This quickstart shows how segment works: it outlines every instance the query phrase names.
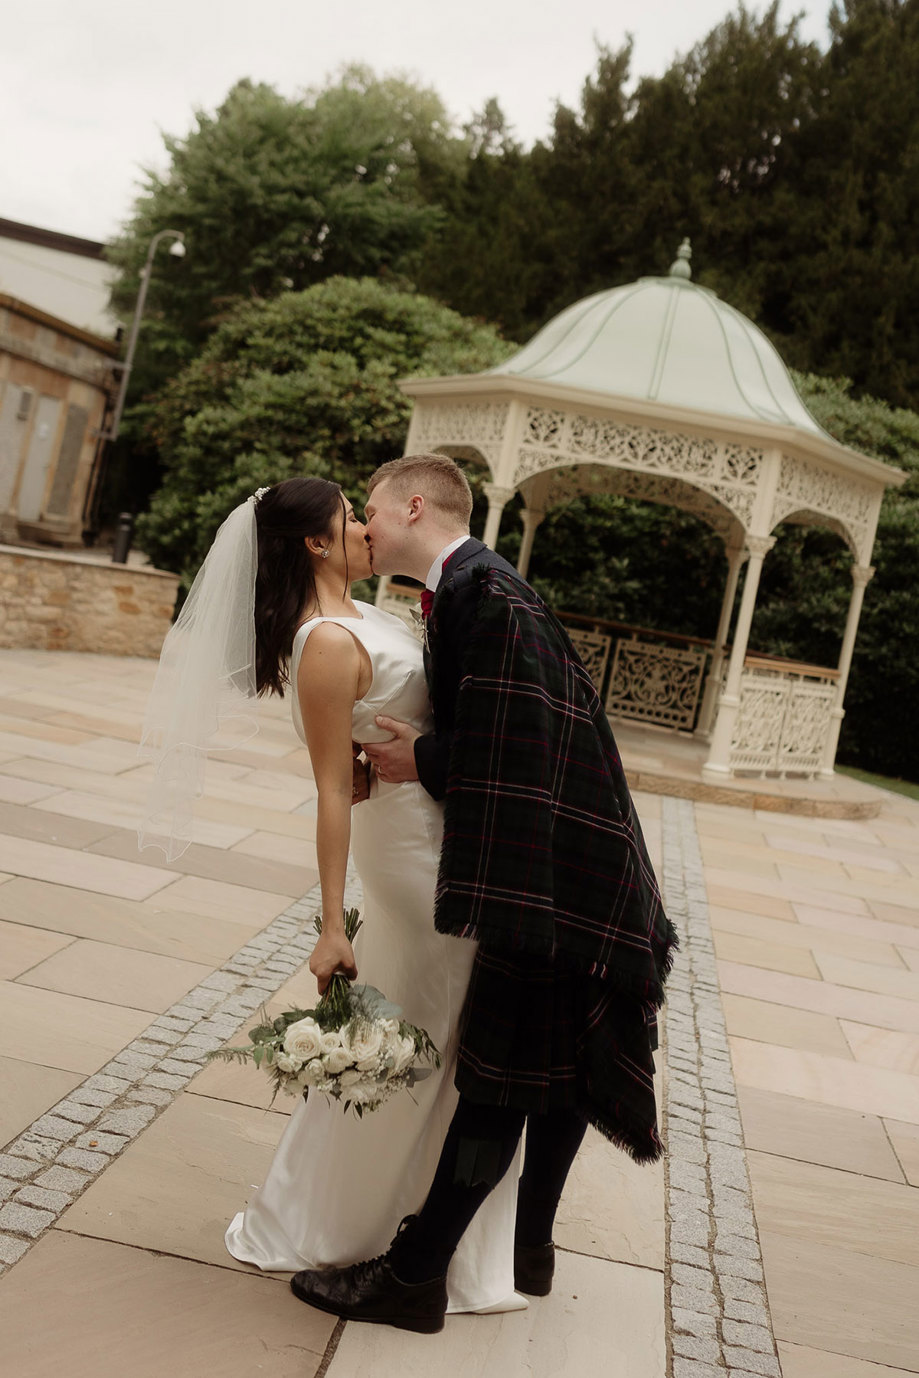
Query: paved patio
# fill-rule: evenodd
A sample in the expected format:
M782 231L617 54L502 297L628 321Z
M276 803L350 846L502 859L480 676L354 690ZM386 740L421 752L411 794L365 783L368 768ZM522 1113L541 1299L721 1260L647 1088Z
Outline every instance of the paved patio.
M137 855L134 831L147 775L134 750L153 665L140 660L8 651L0 663L0 1318L6 1364L30 1378L160 1374L356 1378L404 1375L672 1378L784 1374L784 1378L890 1378L919 1370L919 806L884 794L878 817L856 821L802 817L638 793L650 845L685 937L667 1017L663 1096L671 1149L666 1167L638 1169L594 1135L580 1156L560 1213L558 1283L551 1297L507 1317L451 1317L442 1336L418 1337L377 1327L341 1325L294 1300L283 1279L254 1274L224 1253L222 1231L268 1163L286 1116L251 1069L203 1062L207 1050L231 1039L261 1001L311 997L312 981L304 967L315 903L314 786L282 705L268 705L264 729L245 754L213 765L198 840L172 868Z

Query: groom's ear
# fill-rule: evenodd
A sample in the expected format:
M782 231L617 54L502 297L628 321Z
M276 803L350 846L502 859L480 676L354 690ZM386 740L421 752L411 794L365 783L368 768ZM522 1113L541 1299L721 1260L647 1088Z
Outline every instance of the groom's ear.
M416 521L423 513L425 506L425 500L423 496L419 494L415 494L409 500L409 513L408 520L411 522Z

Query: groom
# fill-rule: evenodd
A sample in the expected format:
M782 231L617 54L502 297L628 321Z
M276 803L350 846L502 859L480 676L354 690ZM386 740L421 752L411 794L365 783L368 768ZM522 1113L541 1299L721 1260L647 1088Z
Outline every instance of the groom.
M367 533L376 573L404 573L424 582L425 657L434 714L434 732L421 734L407 724L379 718L394 739L364 748L383 781L419 780L434 798L445 800L444 836L435 907L437 931L478 941L457 1060L459 1100L429 1194L418 1215L404 1221L387 1255L343 1269L300 1272L291 1283L297 1297L333 1314L429 1333L442 1329L447 1301L446 1275L450 1259L474 1214L512 1163L525 1125L526 1153L519 1191L515 1248L515 1286L535 1296L550 1292L554 1262L552 1229L561 1190L589 1122L641 1162L660 1155L652 1078L656 1019L676 937L665 914L608 723L593 686L559 622L510 564L467 533L473 498L461 469L442 455L415 455L385 463L368 482Z

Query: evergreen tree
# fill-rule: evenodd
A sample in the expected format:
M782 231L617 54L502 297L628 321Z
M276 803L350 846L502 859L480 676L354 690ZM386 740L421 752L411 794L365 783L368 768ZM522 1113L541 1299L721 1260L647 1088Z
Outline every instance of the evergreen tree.
M498 363L509 351L493 330L465 319L421 295L392 289L375 280L336 277L299 293L285 292L269 301L241 304L213 334L196 359L168 386L155 408L155 437L164 458L164 482L138 524L138 542L158 567L180 571L188 580L200 563L219 524L233 506L258 487L298 473L316 473L340 481L357 502L365 479L380 463L401 452L412 405L396 384L401 377L477 371Z
M919 256L915 247L919 230L919 0L847 0L831 12L831 44L823 65L821 97L816 119L802 132L800 166L794 187L800 232L792 253L793 286L786 305L790 355L805 368L850 377L855 385L901 406L919 407Z
M143 507L160 478L160 456L149 435L156 393L195 355L209 335L240 301L263 301L289 290L299 291L334 274L400 276L439 222L440 211L425 198L434 167L462 162L464 143L452 138L443 104L434 93L398 79L377 80L365 67L348 68L337 83L302 100L288 100L271 87L246 80L235 84L216 113L197 111L194 130L184 138L164 137L170 165L165 173L149 172L125 232L110 248L110 258L122 271L113 294L113 306L127 318L131 314L149 241L160 229L173 228L184 233L188 255L179 264L160 253L154 265L120 443L107 492L109 508Z

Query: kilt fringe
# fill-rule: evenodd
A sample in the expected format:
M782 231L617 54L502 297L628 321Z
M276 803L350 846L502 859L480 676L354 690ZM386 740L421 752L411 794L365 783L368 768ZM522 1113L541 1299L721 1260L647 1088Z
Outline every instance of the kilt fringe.
M586 1116L590 1124L608 1140L639 1164L653 1163L663 1156L664 1146L659 1136L656 1125L650 1127L637 1117L629 1116L612 1118L609 1111L603 1107L591 1104L579 1107Z

